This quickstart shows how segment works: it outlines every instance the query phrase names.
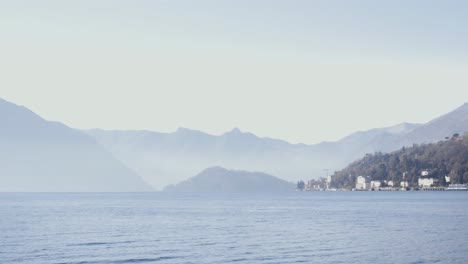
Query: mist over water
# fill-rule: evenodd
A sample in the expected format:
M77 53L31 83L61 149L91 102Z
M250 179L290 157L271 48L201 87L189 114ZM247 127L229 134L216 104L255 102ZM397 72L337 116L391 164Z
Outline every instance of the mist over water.
M468 192L291 192L287 193L252 195L220 194L214 195L207 194L199 195L161 193L0 193L0 259L2 263L237 263L468 263L468 247L466 243L468 235Z

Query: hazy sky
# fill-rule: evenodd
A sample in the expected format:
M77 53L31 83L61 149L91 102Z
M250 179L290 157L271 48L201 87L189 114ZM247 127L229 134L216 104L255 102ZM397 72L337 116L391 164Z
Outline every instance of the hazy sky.
M218 135L235 127L260 135L284 139L293 142L315 143L324 140L336 140L354 131L396 124L403 121L424 122L449 111L468 101L468 1L413 1L409 0L369 1L330 0L316 1L217 0L103 1L40 1L0 0L0 97L28 107L48 120L58 120L76 128L143 129L170 132L182 126Z

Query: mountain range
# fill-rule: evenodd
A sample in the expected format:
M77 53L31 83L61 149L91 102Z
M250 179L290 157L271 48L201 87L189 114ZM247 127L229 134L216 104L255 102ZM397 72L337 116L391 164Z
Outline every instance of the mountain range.
M336 142L323 142L315 145L297 144L291 144L285 141L271 138L261 138L251 133L243 132L237 128L220 135L212 135L199 131L181 128L172 133L164 133L148 131L113 131L97 129L85 131L111 152L128 167L134 170L156 189L161 189L166 185L178 183L208 167L217 166L233 169L252 171L262 171L288 181L316 178L325 175L324 169L339 170L367 153L393 151L405 146L410 146L414 144L435 142L453 134L468 131L468 102L449 113L424 124L403 123L389 127L373 129L354 133Z
M125 166L110 153L96 142L93 138L78 130L70 128L60 122L53 122L45 120L28 109L0 99L0 191L19 192L37 191L44 192L123 191L149 191L153 189L142 180L140 176Z
M162 190L166 185L176 184L208 168L219 166L232 170L259 171L275 176L287 181L316 178L325 175L324 169L339 170L367 153L392 151L415 144L435 142L453 134L468 131L468 107L467 103L449 113L424 124L416 124L404 123L389 127L373 129L354 133L336 142L324 142L312 145L300 144L291 144L280 139L262 138L236 128L221 135L212 135L199 131L183 128L171 133L136 130L132 131L104 130L100 129L84 130L73 129L61 123L46 120L24 107L0 99L0 191L144 191L153 189Z

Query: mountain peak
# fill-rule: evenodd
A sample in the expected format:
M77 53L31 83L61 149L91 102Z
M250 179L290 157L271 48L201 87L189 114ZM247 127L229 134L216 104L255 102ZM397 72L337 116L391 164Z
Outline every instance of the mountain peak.
M178 192L225 193L240 193L251 192L249 193L288 191L293 190L294 184L280 179L268 174L260 172L253 172L238 170L230 170L219 166L217 167L211 167L206 169L194 176L175 185L167 186L164 191Z
M444 115L442 115L442 117L445 116L456 113L461 113L459 112L466 113L464 112L468 111L468 102L465 102L454 110Z
M396 125L384 128L382 129L386 132L392 134L401 134L409 132L420 125L420 124L411 123L405 122L404 122Z
M198 133L203 133L203 134L205 133L198 130L191 129L182 127L179 127L176 131L175 133L183 134Z
M220 166L212 166L214 167L209 167L205 169L200 173L204 174L202 173L218 172L222 172L229 171L225 168Z
M465 102L464 104L459 107L460 108L468 108L468 102Z
M182 127L178 127L176 131L176 133L187 132L192 130L187 128Z
M228 131L221 135L226 136L235 135L239 135L246 134L239 129L240 128L235 127L234 128L229 131Z
M239 129L240 128L235 127L229 132L227 133L235 134L239 134L243 132Z

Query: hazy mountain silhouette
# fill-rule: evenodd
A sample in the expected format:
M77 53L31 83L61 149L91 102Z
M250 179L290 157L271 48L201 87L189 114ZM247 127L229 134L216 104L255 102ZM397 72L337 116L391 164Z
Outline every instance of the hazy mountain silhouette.
M353 160L358 158L367 153L371 153L376 151L389 152L396 150L404 146L411 146L414 144L428 143L435 142L442 140L446 137L449 137L456 133L462 134L468 130L468 103L465 104L451 112L434 119L424 124L411 124L405 123L392 127L381 130L371 130L364 132L368 137L362 140L361 141L360 151L354 152L357 154L361 154L360 156L352 155ZM347 137L339 141L338 143L348 143L349 137ZM356 136L356 133L350 136L351 137Z
M451 137L454 133L458 133L461 135L468 130L468 103L466 103L461 106L453 111L439 117L433 120L414 129L402 137L402 142L399 143L407 145L414 143L420 143L433 142L438 141L446 137Z
M251 172L235 170L228 170L221 167L213 167L204 170L195 176L190 178L175 185L171 185L165 188L164 191L177 192L181 192L224 193L243 192L241 193L252 192L256 193L263 192L270 192L289 191L294 190L295 186L294 184L264 173L258 172Z
M307 152L307 146L290 144L284 141L258 137L250 133L245 133L236 129L219 136L214 136L198 131L181 128L172 133L162 133L146 131L115 131L95 130L87 131L98 141L129 167L133 169L155 188L160 189L169 184L173 184L182 181L202 170L209 167L216 166L239 169L250 171L262 171L274 175L291 176L304 176L304 171L311 172L300 166L315 161Z
M427 143L441 140L446 136L450 136L454 133L462 133L468 130L468 103L452 112L435 119L425 124L417 124L403 123L390 127L373 129L354 133L336 142L323 142L315 145L291 144L286 141L268 138L261 138L249 133L243 132L236 128L222 135L215 136L198 131L182 128L172 133L163 133L147 131L109 131L97 129L86 131L124 163L138 173L155 188L159 189L169 184L173 184L186 179L207 167L219 166L250 171L261 171L289 181L325 176L325 169L338 170L367 153L372 153L378 151L387 152L396 150L404 146L410 146L414 143Z
M59 191L63 192L72 191L147 191L151 189L138 175L126 167L111 154L101 146L90 136L57 122L46 121L26 108L0 99L0 191Z
M226 133L216 136L193 130L182 128L172 133L163 133L147 131L122 131L90 130L85 132L73 129L57 122L46 121L26 108L0 99L0 178L2 182L0 190L7 191L130 191L149 190L138 174L155 188L160 189L167 185L178 183L206 168L217 166L252 171L262 171L289 181L313 178L325 175L324 169L338 170L365 154L377 151L388 152L417 143L426 143L438 141L453 134L468 131L468 103L447 114L421 125L405 123L390 127L373 129L354 133L336 142L323 142L315 145L291 144L286 141L268 138L261 138L251 133L243 132L236 128Z

